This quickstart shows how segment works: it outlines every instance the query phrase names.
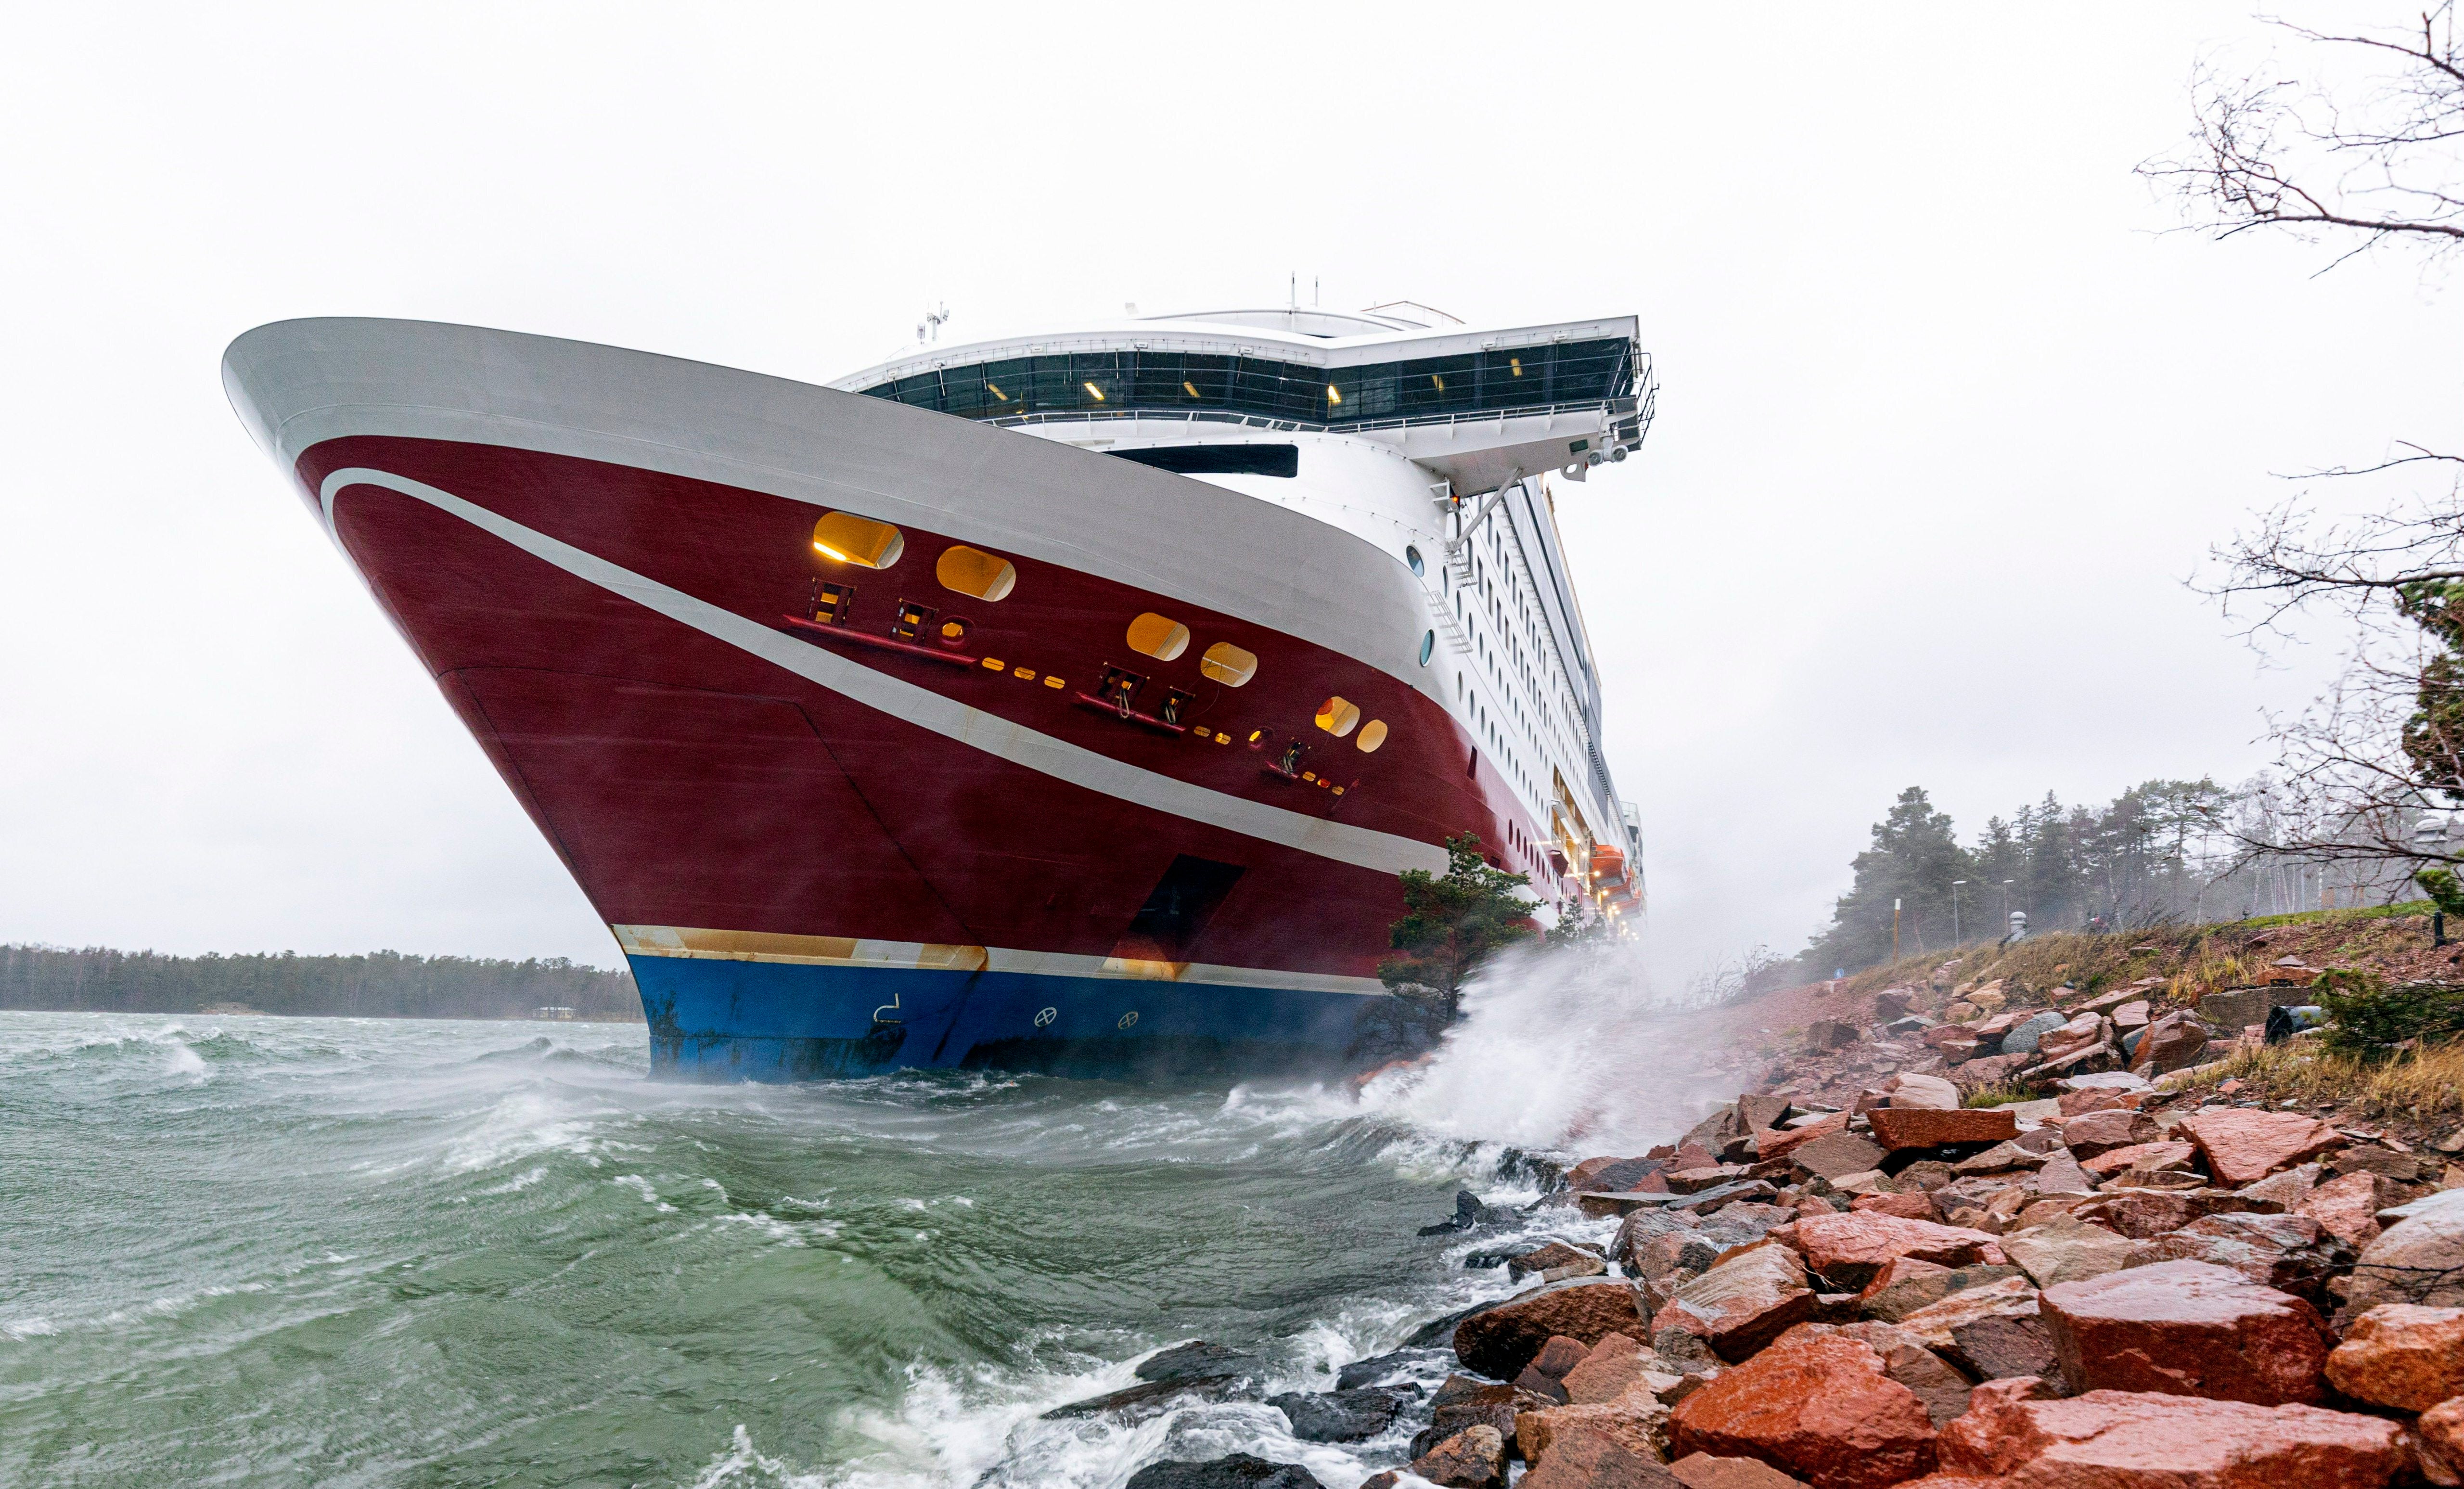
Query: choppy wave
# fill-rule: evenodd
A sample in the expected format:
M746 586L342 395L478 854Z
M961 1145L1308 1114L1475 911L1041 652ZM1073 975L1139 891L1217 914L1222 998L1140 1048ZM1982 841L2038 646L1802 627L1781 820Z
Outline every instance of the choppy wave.
M1279 1389L1329 1390L1341 1364L1388 1349L1419 1322L1505 1291L1503 1272L1464 1271L1462 1257L1501 1237L1417 1237L1466 1181L1498 1199L1530 1194L1512 1150L1664 1136L1696 1099L1646 1037L1623 1038L1614 974L1551 980L1511 970L1473 992L1467 1021L1434 1062L1357 1096L1343 1086L1255 1084L1196 1092L944 1071L797 1088L652 1083L637 1028L366 1020L0 1015L0 1208L11 1215L10 1291L0 1295L0 1482L493 1483L887 1486L1117 1485L1145 1461L1243 1451L1304 1464L1338 1489L1402 1459L1404 1429L1364 1445L1298 1443L1279 1412L1253 1401L1190 1405L1144 1420L1044 1420L1050 1408L1128 1384L1136 1358L1197 1336L1259 1351ZM1554 1210L1545 1234L1599 1238L1606 1225Z

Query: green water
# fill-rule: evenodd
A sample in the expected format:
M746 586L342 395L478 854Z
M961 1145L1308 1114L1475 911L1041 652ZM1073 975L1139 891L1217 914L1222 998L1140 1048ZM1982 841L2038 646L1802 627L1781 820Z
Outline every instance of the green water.
M687 1086L649 1081L638 1026L0 1014L0 1485L1111 1485L1146 1461L1243 1450L1307 1464L1335 1489L1401 1460L1401 1436L1343 1448L1293 1442L1279 1413L1251 1402L1197 1408L1138 1424L1036 1421L1044 1408L1129 1383L1129 1361L1192 1336L1265 1348L1285 1389L1328 1389L1333 1365L1385 1348L1420 1319L1505 1290L1504 1274L1463 1271L1463 1240L1416 1238L1485 1151L1314 1090L1187 1091L936 1073L819 1087Z

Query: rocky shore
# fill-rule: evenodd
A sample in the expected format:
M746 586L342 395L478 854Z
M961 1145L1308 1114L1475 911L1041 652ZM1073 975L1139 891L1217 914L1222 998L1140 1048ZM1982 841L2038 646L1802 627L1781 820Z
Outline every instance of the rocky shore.
M1549 1172L1538 1202L1507 1207L1466 1193L1433 1232L1498 1241L1463 1258L1529 1285L1509 1297L1422 1326L1393 1352L1342 1368L1333 1390L1271 1397L1301 1440L1358 1442L1416 1425L1403 1463L1359 1486L1708 1489L2300 1489L2464 1483L2464 1127L2408 1135L2334 1110L2266 1104L2217 1073L2218 1062L2261 1040L2268 1014L2311 974L2291 967L2186 1007L2151 996L2163 982L2025 995L1957 975L1955 965L1921 981L1861 995L1861 1017L1818 1019L1743 1093L1675 1140L1633 1156L1599 1154ZM1064 1412L1150 1409L1189 1393L1240 1394L1254 1361L1196 1344L1150 1358L1131 1390ZM1143 1468L1131 1489L1321 1486L1302 1466L1239 1455ZM2042 1093L1995 1105L1965 1105L1999 1089Z

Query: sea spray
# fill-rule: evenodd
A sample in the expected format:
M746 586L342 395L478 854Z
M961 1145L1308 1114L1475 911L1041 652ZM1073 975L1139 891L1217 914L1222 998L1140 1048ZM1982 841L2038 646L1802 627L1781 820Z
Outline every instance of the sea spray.
M1684 1130L1718 1100L1733 1096L1696 1061L1705 1023L1702 1014L1655 994L1643 953L1635 942L1614 942L1579 949L1516 948L1491 960L1463 990L1463 1016L1427 1062L1382 1075L1364 1089L1363 1104L1393 1121L1453 1138L1568 1153L1638 1153Z

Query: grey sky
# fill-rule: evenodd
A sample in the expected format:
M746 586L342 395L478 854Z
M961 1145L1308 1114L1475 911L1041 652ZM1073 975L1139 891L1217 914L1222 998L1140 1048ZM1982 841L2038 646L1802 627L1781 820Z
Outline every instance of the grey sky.
M2392 258L2311 276L2327 255L2288 244L2162 235L2176 219L2129 171L2182 134L2189 69L2207 48L2271 44L2238 7L1396 9L519 8L431 6L21 13L0 69L0 267L5 269L8 579L0 587L0 938L200 951L401 949L614 961L610 940L407 651L222 403L215 358L238 331L293 315L363 314L466 321L634 346L820 382L894 351L929 301L947 301L954 339L1021 322L1279 300L1294 269L1336 307L1413 296L1480 322L1638 313L1666 386L1642 456L1558 495L1606 685L1611 765L1644 817L1654 928L1674 974L1751 940L1799 946L1893 792L1922 782L1967 830L2048 790L2099 800L2150 775L2242 777L2261 763L2259 710L2306 698L2321 659L2267 672L2180 579L2292 469L2375 457L2396 437L2453 439L2464 372L2458 300Z

